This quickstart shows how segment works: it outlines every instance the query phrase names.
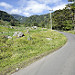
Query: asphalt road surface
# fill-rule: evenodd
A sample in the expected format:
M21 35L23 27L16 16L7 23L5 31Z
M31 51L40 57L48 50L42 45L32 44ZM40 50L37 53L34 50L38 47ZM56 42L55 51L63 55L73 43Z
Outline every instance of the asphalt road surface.
M63 47L56 51L44 57L40 60L37 61L25 68L20 70L17 72L11 75L75 75L75 35L68 33L66 33L60 32L67 36L68 40L67 42Z

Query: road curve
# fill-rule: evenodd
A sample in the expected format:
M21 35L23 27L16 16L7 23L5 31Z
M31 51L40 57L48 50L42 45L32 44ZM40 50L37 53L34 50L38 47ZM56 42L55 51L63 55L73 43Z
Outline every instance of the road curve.
M26 68L22 69L17 72L11 75L75 75L75 35L68 33L60 32L63 33L65 36L66 34L66 36L68 39L67 43L61 48L58 50L42 58L42 59L35 62Z

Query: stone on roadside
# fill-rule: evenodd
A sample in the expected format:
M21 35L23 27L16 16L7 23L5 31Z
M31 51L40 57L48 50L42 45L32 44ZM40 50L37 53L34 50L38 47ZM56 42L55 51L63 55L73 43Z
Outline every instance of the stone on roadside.
M11 26L10 27L11 29L15 29Z
M20 70L18 69L20 68L16 68L16 71Z
M34 26L31 28L36 29L37 29L37 26Z
M18 32L16 32L12 35L14 36L18 36Z
M19 32L15 32L13 36L22 37L25 35L23 33L18 31Z
M18 37L23 37L25 35L21 32L19 32L18 35Z
M12 39L12 37L10 36L8 36L8 39Z

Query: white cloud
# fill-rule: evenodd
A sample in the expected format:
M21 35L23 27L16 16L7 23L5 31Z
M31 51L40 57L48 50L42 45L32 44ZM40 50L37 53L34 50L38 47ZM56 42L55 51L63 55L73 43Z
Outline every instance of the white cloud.
M21 14L23 12L21 10L17 9L12 9L10 12L10 14Z
M56 10L63 9L65 6L66 5L62 3L62 0L19 0L18 2L19 6L20 7L16 9L11 11L11 12L16 13L14 12L22 14L28 17L29 16L36 14L43 14L45 12L49 12L48 9L49 11L52 7L54 11ZM52 5L55 5L54 8ZM51 8L50 6L51 5ZM18 10L19 9L21 10ZM20 13L20 11L21 11L21 12Z
M12 10L8 13L13 14L20 14L28 17L32 15L31 14L27 12L22 9L23 10L19 9L10 9Z
M4 7L6 9L12 8L13 6L9 4L4 2L0 2L0 6Z
M51 8L45 4L42 4L35 1L30 1L29 0L28 5L25 9L26 12L37 13L41 13L45 10L49 10Z
M23 6L21 3L21 5L19 8L13 9L9 12L12 14L23 14L23 15L28 17L34 14L43 13L45 11L47 11L51 8L49 6L45 4L39 3L36 1L32 0L25 2L27 1L22 0L20 0L19 3L21 2L22 4L22 2L20 1L24 1L23 2Z
M20 5L22 7L27 5L27 2L30 0L26 1L28 0L20 0L17 2L19 6Z
M43 4L47 4L58 3L62 1L63 0L19 0L18 3L19 5L23 6L27 5L28 2L32 2L35 1Z
M35 14L42 14L46 12L50 12L49 11L52 7L55 12L55 10L63 9L64 8L66 4L61 2L63 1L61 0L19 0L18 3L19 7L16 7L16 9L14 8L13 7L10 11L11 14L20 14L28 17ZM51 8L50 6L51 4ZM54 6L54 5L55 5L56 6ZM53 5L53 6L52 6L52 5Z
M63 0L36 0L42 3L48 4L57 3Z
M26 12L25 12L22 14L28 17L32 15L31 14Z
M62 5L58 5L52 8L54 11L65 8L66 6L66 4L60 4Z

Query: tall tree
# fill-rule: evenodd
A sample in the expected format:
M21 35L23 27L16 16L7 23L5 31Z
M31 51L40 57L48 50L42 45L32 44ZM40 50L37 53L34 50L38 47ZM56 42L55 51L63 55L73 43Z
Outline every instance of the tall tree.
M73 21L74 25L74 32L75 30L75 8L74 11L74 17ZM68 2L74 2L74 8L75 6L75 0L68 0Z

